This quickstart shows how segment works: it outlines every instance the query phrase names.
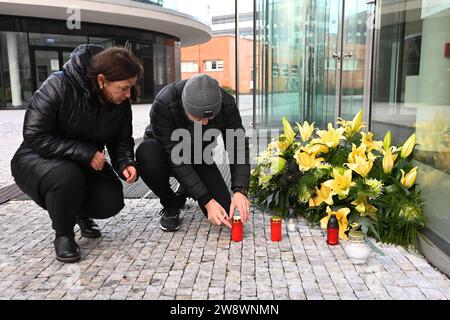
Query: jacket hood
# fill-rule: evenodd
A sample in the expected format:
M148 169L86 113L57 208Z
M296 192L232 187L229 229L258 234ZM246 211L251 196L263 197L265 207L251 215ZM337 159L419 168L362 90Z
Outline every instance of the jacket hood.
M84 44L79 46L72 52L70 56L70 60L64 64L63 69L69 78L73 83L89 93L91 88L90 81L87 74L91 58L98 53L105 49L101 46L90 44Z

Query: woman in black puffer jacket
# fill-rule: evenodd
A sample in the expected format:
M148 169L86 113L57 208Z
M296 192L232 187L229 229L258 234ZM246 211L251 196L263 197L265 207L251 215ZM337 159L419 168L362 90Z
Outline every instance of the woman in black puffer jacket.
M57 260L65 262L74 262L80 260L80 249L74 238L74 226L78 223L82 235L88 237L98 237L102 234L92 218L104 219L116 215L124 206L122 185L117 175L131 184L138 178L134 160L134 141L132 135L132 114L130 101L137 98L136 82L142 75L142 65L132 53L123 48L111 48L107 49L94 45L81 45L72 52L70 60L63 66L63 71L53 73L34 94L25 114L23 133L24 140L11 161L12 174L18 186L40 206L48 211L56 234L54 243ZM105 145L111 159L112 167L104 160Z

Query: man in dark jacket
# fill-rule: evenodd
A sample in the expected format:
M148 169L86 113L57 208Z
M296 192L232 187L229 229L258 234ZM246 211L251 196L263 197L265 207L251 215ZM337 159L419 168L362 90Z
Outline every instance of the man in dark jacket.
M175 82L162 89L156 97L150 112L150 123L145 132L144 141L135 152L141 178L159 198L163 207L160 228L165 231L177 231L180 226L179 216L181 203L170 186L169 181L170 176L175 176L186 195L198 201L201 209L211 223L231 227L229 220L234 216L234 209L238 209L243 223L247 223L249 216L249 202L247 196L250 171L248 142L234 98L220 87L215 79L203 74L199 74L185 80ZM205 160L202 156L209 143L205 145L203 138L208 129L214 129L222 135L229 155L230 164L232 197L216 163ZM189 131L192 147L190 151L182 150L183 162L176 158L175 147L179 146L180 141L174 138L180 130ZM240 144L231 142L229 132L240 132L243 138ZM194 134L198 129L204 133L199 135Z

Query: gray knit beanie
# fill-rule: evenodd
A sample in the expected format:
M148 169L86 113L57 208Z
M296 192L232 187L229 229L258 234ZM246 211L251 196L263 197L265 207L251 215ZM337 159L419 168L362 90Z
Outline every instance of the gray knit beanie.
M205 74L198 74L191 77L186 83L182 92L182 103L185 111L199 118L209 118L218 114L222 105L222 97L221 90L217 81L211 77Z

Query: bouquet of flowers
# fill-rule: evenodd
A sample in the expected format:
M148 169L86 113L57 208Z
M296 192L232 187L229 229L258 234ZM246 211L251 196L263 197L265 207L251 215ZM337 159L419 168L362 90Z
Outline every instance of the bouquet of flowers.
M268 145L267 149L258 155L256 167L251 171L250 186L250 193L259 207L264 210L270 210L273 215L286 217L290 210L302 216L311 224L320 224L324 229L331 214L335 214L339 222L340 238L346 240L348 232L353 228L358 229L382 242L417 247L417 232L424 226L423 201L415 186L417 168L412 163L412 153L415 146L415 134L411 135L401 147L391 146L391 133L387 132L383 141L373 141L373 133L361 131L365 127L360 110L351 122L338 118L336 129L330 122L326 130L319 130L306 121L302 124L297 123L295 128L283 117L282 122L284 133Z

